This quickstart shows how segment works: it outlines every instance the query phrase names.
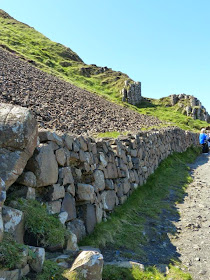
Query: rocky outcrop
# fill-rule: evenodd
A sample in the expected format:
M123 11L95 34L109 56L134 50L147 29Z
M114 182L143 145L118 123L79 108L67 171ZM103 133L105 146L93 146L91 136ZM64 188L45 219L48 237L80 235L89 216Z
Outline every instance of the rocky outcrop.
M184 94L181 94L177 95L170 95L169 98L170 96L171 105L173 106L177 104L177 102L183 114L191 117L194 119L198 119L210 123L210 116L206 110L205 108L198 99L193 96Z
M158 119L150 116L142 115L126 108L115 104L104 99L94 94L76 87L51 75L45 73L7 51L0 48L0 102L19 105L30 108L35 115L40 128L44 128L76 134L80 134L95 133L109 131L136 131L143 127L147 127L156 126L161 123ZM107 71L105 69L100 71Z
M125 86L124 87L121 91L122 97L122 101L133 105L137 105L141 103L142 98L141 93L141 83L139 82L133 82L135 83L128 81L130 80L126 80L125 82Z

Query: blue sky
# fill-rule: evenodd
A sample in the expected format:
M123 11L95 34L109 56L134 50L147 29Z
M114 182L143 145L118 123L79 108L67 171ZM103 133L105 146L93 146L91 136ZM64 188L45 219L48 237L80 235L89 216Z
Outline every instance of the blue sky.
M142 95L151 98L159 98L173 94L185 93L197 97L210 114L210 15L210 0L128 0L108 0L104 1L92 0L35 0L0 0L0 7L18 20L28 24L52 40L63 44L69 47L79 55L85 63L101 66L107 66L115 70L127 73L133 80L142 82Z

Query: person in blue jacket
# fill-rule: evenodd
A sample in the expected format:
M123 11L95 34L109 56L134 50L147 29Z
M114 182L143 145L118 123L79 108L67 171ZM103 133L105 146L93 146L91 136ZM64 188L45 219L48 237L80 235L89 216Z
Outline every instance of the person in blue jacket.
M208 151L208 146L207 141L208 137L206 133L205 132L205 128L203 128L202 127L201 132L199 136L199 142L202 146L202 153L206 153L207 155Z

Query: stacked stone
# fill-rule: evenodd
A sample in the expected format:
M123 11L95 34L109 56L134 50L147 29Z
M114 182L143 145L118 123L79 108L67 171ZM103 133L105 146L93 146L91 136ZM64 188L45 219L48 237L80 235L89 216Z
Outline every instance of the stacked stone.
M99 139L95 140L89 137L75 136L67 134L61 135L45 130L39 132L40 143L36 149L33 157L29 160L25 170L16 183L19 183L18 191L27 198L39 199L46 203L49 212L58 214L61 222L66 225L67 229L80 240L87 234L92 232L96 224L106 219L116 206L124 203L133 191L135 189L145 183L149 175L152 174L162 160L175 151L182 152L192 145L198 145L198 135L190 132L185 132L178 128L169 128L158 131L142 132L136 135L121 136L117 139Z
M124 102L128 102L129 104L136 105L140 104L141 102L142 97L141 96L141 83L139 82L130 83L127 79L125 82L125 86L122 90L121 92L122 96L122 101Z

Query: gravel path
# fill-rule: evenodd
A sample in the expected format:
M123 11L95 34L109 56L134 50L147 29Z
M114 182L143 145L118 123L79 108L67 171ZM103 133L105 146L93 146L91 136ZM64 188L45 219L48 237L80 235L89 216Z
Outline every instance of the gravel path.
M186 271L190 272L194 280L210 280L210 206L210 155L201 154L194 163L195 164L190 165L194 180L187 190L187 194L182 204L177 205L180 215L180 219L175 223L178 233L176 237L172 242L180 255L179 258L184 266Z

